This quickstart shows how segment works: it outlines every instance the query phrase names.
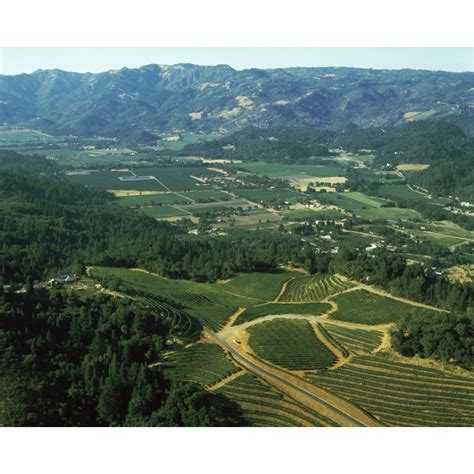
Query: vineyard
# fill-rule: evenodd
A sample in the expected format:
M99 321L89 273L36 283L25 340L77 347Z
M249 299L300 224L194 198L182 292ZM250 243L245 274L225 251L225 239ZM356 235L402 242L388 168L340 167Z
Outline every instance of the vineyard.
M380 331L349 328L327 323L323 326L331 336L344 347L348 349L351 352L357 354L364 352L365 353L369 353L376 349L381 343L384 333Z
M287 303L283 304L277 303L270 303L268 304L262 304L248 308L242 313L239 316L233 325L237 325L269 315L282 315L286 314L307 315L319 315L324 313L330 309L330 305L326 303Z
M349 363L335 370L316 374L308 374L307 378L316 384L341 396L363 408L375 416L384 424L390 426L474 426L474 377L458 375L451 375L434 369L393 361L384 356L357 356Z
M94 267L91 272L94 277L107 280L113 278L120 281L121 286L125 287L131 291L135 291L150 297L160 297L177 306L195 317L203 324L214 330L220 329L230 315L239 307L244 307L260 301L258 300L223 291L220 284L210 284L181 280L173 280L157 276L149 273L122 268Z
M320 301L331 295L338 293L354 286L354 284L348 281L343 280L335 275L317 275L313 276L304 276L298 277L290 281L285 291L279 301L284 302L303 302Z
M327 426L332 423L325 419L312 410L291 399L261 382L251 374L243 374L215 391L227 397L239 405L242 411L243 417L253 426L264 426L268 427L281 426L291 427L296 426Z
M252 326L248 329L249 335L249 343L256 355L272 363L291 370L310 370L327 368L336 362L336 357L317 337L309 323L304 320L280 320L276 319Z
M198 320L184 310L180 309L161 298L156 296L154 297L146 297L142 300L158 313L162 315L171 327L173 334L187 341L192 341L198 339L202 330L202 326Z
M181 349L167 357L163 364L167 376L178 381L184 381L197 383L206 386L212 385L234 373L239 371L240 369L225 357L223 350L215 344L197 343L187 348Z
M332 299L338 306L338 310L330 316L333 319L357 323L374 325L394 322L398 320L408 313L417 311L412 305L396 300L392 298L378 295L365 290L357 290L336 296Z
M220 284L222 289L226 291L249 297L257 298L261 300L272 301L277 297L283 284L292 277L292 273L280 271L282 272L266 273L250 273L239 276L225 283Z

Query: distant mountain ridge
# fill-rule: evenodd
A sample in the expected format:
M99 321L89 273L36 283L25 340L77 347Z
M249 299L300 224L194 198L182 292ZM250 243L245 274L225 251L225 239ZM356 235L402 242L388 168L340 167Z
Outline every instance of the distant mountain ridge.
M125 68L101 73L77 73L58 70L39 70L33 73L13 76L0 75L0 124L25 126L56 134L123 136L127 137L142 132L153 132L179 130L232 132L249 126L264 127L294 126L325 130L342 128L350 124L366 127L394 125L405 121L429 118L443 118L462 125L470 131L474 130L474 72L458 73L411 70L381 70L346 68L316 68L250 69L238 71L227 65L203 66L188 64L178 64L171 66L149 65L134 69Z

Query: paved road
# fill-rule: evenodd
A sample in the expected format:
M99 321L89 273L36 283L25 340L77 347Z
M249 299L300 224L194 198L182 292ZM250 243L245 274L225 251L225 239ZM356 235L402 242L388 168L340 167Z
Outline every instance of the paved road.
M292 382L259 366L241 354L234 348L230 345L220 336L207 328L203 329L213 338L220 342L220 344L226 348L237 360L248 366L256 372L262 372L267 376L275 379L297 390L303 394L309 397L333 411L344 418L349 420L358 427L367 427L368 425L362 421L345 412L319 396Z

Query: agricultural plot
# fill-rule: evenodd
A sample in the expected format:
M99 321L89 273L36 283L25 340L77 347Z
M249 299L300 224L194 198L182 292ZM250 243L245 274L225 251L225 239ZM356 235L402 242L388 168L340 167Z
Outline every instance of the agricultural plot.
M291 220L305 220L309 219L322 220L335 220L345 218L346 216L344 213L337 210L331 210L309 209L293 209L286 211L280 211L279 214L280 215Z
M109 190L127 190L150 191L164 191L165 189L155 180L138 180L124 181L119 178L129 178L133 177L129 172L99 171L91 171L87 173L76 173L67 175L67 178L76 183L89 186L94 186Z
M239 405L244 419L252 426L265 426L269 427L282 426L328 426L330 423L315 412L261 382L253 375L247 373L240 376L219 388L216 392L227 397Z
M185 205L181 205L180 207L185 210L192 212L199 211L204 212L216 209L226 209L231 208L235 209L237 208L246 209L253 206L244 200L227 200L227 201L204 203L189 203Z
M185 211L179 208L171 206L160 206L156 207L148 207L141 209L144 213L148 215L157 219L163 218L178 217L183 217L192 215L190 213Z
M197 339L200 335L202 330L202 326L199 321L184 310L178 308L176 304L172 305L163 298L156 297L147 297L143 298L144 302L151 308L163 317L168 323L172 329L173 334L186 341L191 341Z
M232 192L242 198L255 202L263 204L271 204L293 203L299 200L307 199L307 196L299 192L287 189L276 189L272 190L266 189L232 189Z
M330 305L326 303L270 303L251 307L242 312L234 323L234 325L238 325L250 321L269 315L283 315L287 314L304 315L313 315L315 316L323 314L330 309Z
M401 362L397 362L380 355L363 356L356 357L349 363L334 370L307 376L313 382L358 405L376 417L384 424L388 426L474 426L474 378L469 376L451 375L437 370Z
M180 193L187 198L199 203L200 202L209 202L226 201L233 200L233 197L227 193L219 190L211 189L204 189L202 190L188 191Z
M258 300L239 295L223 290L222 284L212 284L200 283L184 280L173 280L153 275L145 272L131 270L123 268L94 267L91 272L93 277L100 279L114 277L118 279L131 291L138 291L149 297L157 296L164 298L168 301L177 303L177 306L196 318L204 325L214 330L218 330L239 307L244 307L255 304Z
M233 364L230 360L226 358L224 351L217 345L204 343L197 343L189 347L181 349L167 357L162 365L165 369L165 374L169 377L177 381L184 381L197 383L206 386L215 384L221 380L240 370L240 368Z
M290 281L285 291L279 299L280 302L318 302L333 294L343 291L354 286L352 282L340 278L334 275L313 275L311 276L299 276Z
M336 303L338 307L337 311L331 314L329 318L338 320L356 323L373 325L389 323L397 321L408 313L414 312L416 308L410 304L399 301L392 298L378 295L365 290L357 290L335 296L332 300Z
M18 128L0 127L0 145L6 144L7 145L19 144L34 143L50 143L59 141L62 138L49 135L45 133L35 130Z
M248 328L249 338L249 343L256 355L272 363L291 370L304 370L325 369L336 362L336 357L317 337L309 322L302 320L277 319L252 326Z
M234 278L227 282L220 284L226 291L249 297L256 298L260 300L273 301L278 295L283 284L293 276L293 273L281 271L282 272L274 272L270 273L256 272L244 274Z
M340 344L354 354L369 353L373 351L380 346L384 333L380 331L373 330L357 329L345 327L333 324L325 323L324 327L329 334Z
M379 207L381 208L359 209L356 211L356 215L364 219L376 221L396 220L414 220L421 219L421 214L417 211L413 209L392 207Z
M151 194L142 195L124 196L119 198L117 202L122 205L129 206L158 206L172 204L189 203L190 201L176 194L165 192L167 193Z
M325 204L333 205L347 211L354 212L360 209L367 208L380 207L383 203L380 201L376 201L360 193L349 193L336 192L332 193L321 193L316 195L317 199Z
M215 176L218 174L204 167L196 166L164 166L162 167L133 168L132 171L137 175L153 176L159 180L165 187L172 191L179 191L203 189L208 189L209 187L205 182L205 178L211 176Z
M413 205L421 203L428 204L445 204L451 200L442 198L439 199L434 197L430 198L426 195L415 191L409 188L408 185L402 184L385 184L378 189L378 193L385 197L395 199L401 199L409 204Z
M303 178L306 177L319 177L321 178L339 176L344 175L344 167L314 165L269 163L267 162L257 161L233 165L229 165L235 167L242 168L251 173L260 174L270 177L280 178L295 177L299 175Z

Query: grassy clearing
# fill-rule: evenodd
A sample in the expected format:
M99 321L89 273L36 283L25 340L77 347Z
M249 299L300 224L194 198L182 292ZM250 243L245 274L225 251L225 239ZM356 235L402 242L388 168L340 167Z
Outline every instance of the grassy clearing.
M277 297L283 284L291 278L294 274L288 272L282 271L280 272L269 273L257 272L244 274L224 283L221 283L223 289L227 291L241 295L259 299L260 300L272 301Z
M465 376L452 376L440 371L394 361L380 355L372 356L356 357L349 363L335 370L308 376L310 380L360 406L375 416L383 423L389 426L474 426L474 378Z
M247 308L243 313L242 312L234 323L234 325L242 324L242 323L257 319L264 316L271 315L298 314L305 315L318 315L323 314L330 309L330 305L325 303L277 303L270 303Z
M383 337L383 332L360 329L347 328L332 324L326 323L324 326L328 333L344 347L345 347L351 352L356 354L365 353L370 353L380 345Z
M242 412L244 419L248 421L251 426L265 426L269 427L282 426L325 426L331 424L315 412L261 382L254 376L250 374L245 374L221 387L215 392L222 394L238 404Z
M338 320L364 324L381 324L394 322L400 319L409 312L413 312L416 308L409 304L387 297L378 295L365 290L357 290L339 295L331 299L338 305L338 310L330 315L330 318Z
M289 282L285 292L283 294L280 299L281 302L317 302L322 300L328 296L352 287L354 284L348 281L343 280L334 275L313 275L311 276L300 276Z
M316 336L310 324L303 320L289 320L273 320L251 326L248 330L250 335L249 344L258 356L275 364L291 370L304 370L323 369L332 365L336 360L335 356Z
M178 381L185 381L197 383L204 385L212 385L240 370L238 367L225 357L225 353L219 346L214 344L196 343L188 348L184 348L172 354L166 358L163 364L167 376Z
M121 284L132 291L139 291L150 297L157 296L176 303L178 307L195 317L204 325L214 330L220 329L230 315L234 313L238 307L244 307L255 304L256 300L237 295L223 290L221 284L213 284L199 283L183 280L173 280L153 275L148 273L121 268L99 267L93 267L92 276L100 279L114 277L119 280Z

